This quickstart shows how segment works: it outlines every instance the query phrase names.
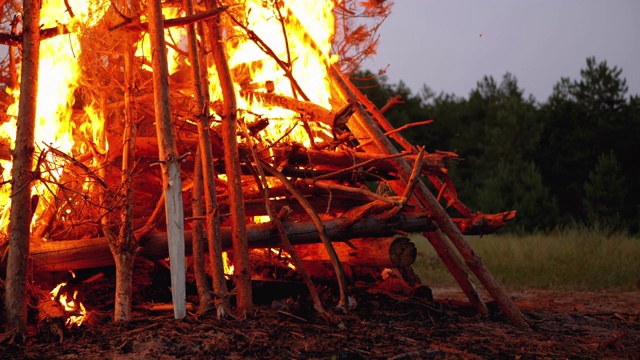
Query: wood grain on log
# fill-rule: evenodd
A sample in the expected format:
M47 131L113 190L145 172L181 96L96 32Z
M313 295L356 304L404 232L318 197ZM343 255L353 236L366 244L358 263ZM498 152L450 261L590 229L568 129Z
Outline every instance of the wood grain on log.
M356 249L343 242L338 242L334 243L334 247L341 261L350 265L388 268L409 267L415 262L417 254L417 249L408 237L386 237L384 238L363 238L350 240L350 242ZM300 256L301 260L306 261L319 260L323 261L329 259L325 249L321 244L294 245L294 251Z

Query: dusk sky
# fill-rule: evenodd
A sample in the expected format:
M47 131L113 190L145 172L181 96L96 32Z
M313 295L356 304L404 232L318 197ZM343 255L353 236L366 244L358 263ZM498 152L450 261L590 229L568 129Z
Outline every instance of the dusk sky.
M586 68L586 58L594 55L598 62L605 60L610 67L616 66L623 70L622 75L626 79L630 94L640 94L640 0L396 0L391 15L381 27L378 54L363 64L363 68L376 72L388 65L387 74L390 83L404 82L416 94L425 84L438 94L442 91L466 97L484 75L492 75L498 83L507 70L516 76L520 88L525 90L525 95L531 94L540 102L546 101L554 86L563 76L578 80L580 69Z

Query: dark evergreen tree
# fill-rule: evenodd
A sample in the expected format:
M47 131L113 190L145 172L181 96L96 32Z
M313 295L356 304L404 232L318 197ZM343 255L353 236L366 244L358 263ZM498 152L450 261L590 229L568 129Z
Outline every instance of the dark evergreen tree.
M628 87L621 70L589 57L578 81L563 77L554 87L553 92L546 104L538 105L533 97L525 97L514 76L508 73L498 82L492 77L484 77L466 99L445 93L437 94L425 85L416 96L401 82L396 85L387 83L384 76L375 76L370 72L355 74L355 82L378 107L383 107L392 96L400 95L406 103L392 107L385 115L395 127L412 122L433 118L433 125L408 130L402 133L413 144L426 146L427 151L444 150L457 152L462 160L448 165L449 173L457 187L460 198L471 207L480 211L491 212L513 209L519 210L520 216L519 228L524 230L545 229L576 220L592 219L594 194L586 195L588 175L594 168L600 154L612 153L618 161L621 178L626 179L620 186L640 183L640 171L636 158L640 150L640 96L627 96ZM617 207L620 219L626 219L632 231L640 230L636 220L640 217L640 192L619 189L627 195Z
M565 77L555 86L552 95L542 109L544 129L537 157L544 180L550 186L552 193L557 194L561 212L567 214L576 219L587 219L584 184L589 173L596 163L599 155L612 151L620 163L625 177L632 181L640 181L639 170L635 156L640 150L640 143L638 135L640 126L637 101L627 98L628 88L621 69L609 67L605 61L599 63L593 57L586 59L587 67L581 71L581 79L573 81ZM640 202L640 194L631 194L620 208L623 217L630 218L637 216L633 204Z
M611 150L609 153L600 155L584 186L585 196L585 204L588 221L592 224L598 224L614 228L618 228L623 225L622 216L622 211L628 191L627 185L621 168L614 153Z
M548 189L543 183L542 178L534 162L514 161L506 161L502 160L493 168L491 176L486 177L478 193L478 206L485 212L499 212L508 209L515 209L519 212L514 223L506 229L511 231L530 232L538 230L547 230L553 227L557 221L558 211L556 200L550 193Z

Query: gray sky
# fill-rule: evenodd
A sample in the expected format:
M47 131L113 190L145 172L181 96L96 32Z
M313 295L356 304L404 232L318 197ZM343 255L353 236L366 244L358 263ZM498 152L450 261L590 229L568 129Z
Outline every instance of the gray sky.
M387 75L391 84L403 80L416 94L424 83L437 93L442 91L466 97L484 75L492 75L498 82L507 70L516 76L520 88L524 89L526 95L531 94L540 102L546 101L554 86L562 76L578 79L580 69L586 68L586 58L594 55L598 62L605 60L610 67L616 66L623 70L622 75L626 79L630 94L640 94L640 0L396 0L391 15L381 27L378 54L363 64L363 68L376 71L389 65Z

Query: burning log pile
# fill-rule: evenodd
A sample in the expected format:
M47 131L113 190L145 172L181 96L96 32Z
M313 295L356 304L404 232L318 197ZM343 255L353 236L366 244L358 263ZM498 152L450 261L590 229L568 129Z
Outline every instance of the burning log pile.
M161 6L165 21L154 25L151 9L145 18L142 8L122 10L115 2L69 5L44 13L58 14L63 29L41 43L53 53L41 52L41 70L54 74L69 70L67 78L53 80L64 83L64 95L52 89L41 91L38 98L37 159L33 178L31 252L33 270L37 272L121 265L118 256L128 253L156 260L168 257L174 236L166 224L176 221L170 207L174 200L166 201L169 187L180 186L185 221L180 235L189 256L208 251L215 264L218 250L234 251L234 260L244 256L235 243L238 239L250 248L282 248L291 253L296 268L308 261L331 261L341 284L341 305L346 306L342 264L387 268L410 266L415 259L415 247L406 237L394 238L413 232L424 233L481 314L487 311L465 269L463 259L515 324L523 325L525 321L461 235L491 234L515 217L515 211L487 215L470 209L459 199L447 172L447 164L458 159L455 153L440 151L431 154L405 140L343 73L331 52L334 13L348 9L332 8L333 1L249 2L241 6L217 7L206 1L194 16L193 5L168 2ZM158 71L157 40L149 40L158 24L168 45L167 79ZM177 156L170 160L164 155L168 139L160 132L159 108L170 111L171 128L162 130L172 132ZM1 135L0 148L5 180L10 176L12 136ZM171 161L179 161L179 182L163 178ZM2 209L3 234L7 234L8 203ZM60 59L52 61L48 70L46 59L64 55L65 69L59 67ZM68 36L74 44L73 55L65 55L66 44ZM191 241L204 233L209 247L201 247L203 240ZM440 204L459 213L451 219ZM163 103L159 100L164 88L170 101ZM388 138L395 140L404 149L398 152ZM52 110L47 114L44 105L48 96ZM14 34L4 44L15 45ZM421 179L428 179L434 196ZM6 113L16 115L12 104ZM225 42L214 40L223 34Z

